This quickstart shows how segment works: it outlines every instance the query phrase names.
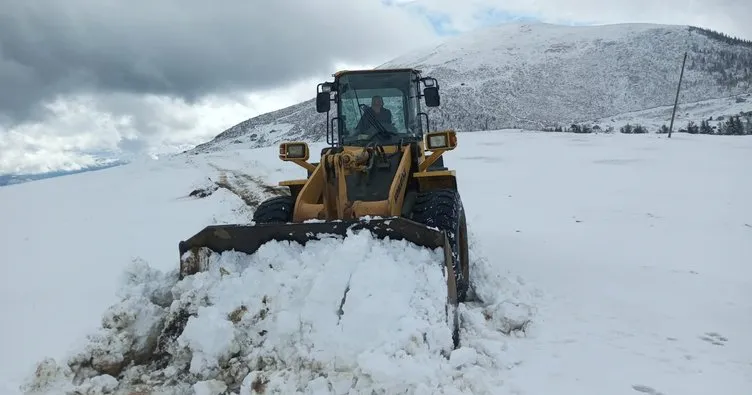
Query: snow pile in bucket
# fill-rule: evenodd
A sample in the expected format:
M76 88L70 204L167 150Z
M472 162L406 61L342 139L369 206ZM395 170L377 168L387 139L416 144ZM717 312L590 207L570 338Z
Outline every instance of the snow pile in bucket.
M378 240L363 231L345 237L310 242L307 246L286 242L268 242L253 255L231 252L213 255L209 270L178 281L176 271L161 274L139 260L130 267L121 291L122 301L104 313L101 330L87 338L86 344L63 364L48 358L40 363L22 390L28 393L116 393L204 394L305 393L339 394L356 393L378 394L499 393L509 361L503 352L511 334L524 332L533 312L519 282L505 278L471 246L474 293L481 301L460 305L462 348L452 351L452 330L445 306L447 284L442 269L443 252L418 247L404 241Z

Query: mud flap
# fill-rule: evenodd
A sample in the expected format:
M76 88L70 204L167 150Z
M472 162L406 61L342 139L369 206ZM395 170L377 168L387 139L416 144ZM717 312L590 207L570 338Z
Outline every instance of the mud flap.
M291 241L304 245L311 240L319 240L327 235L345 236L348 230L369 230L379 239L389 238L396 240L406 240L414 244L432 249L448 247L448 239L442 230L430 228L420 223L401 217L394 218L321 222L260 224L252 225L229 224L208 226L192 237L179 243L180 263L180 278L205 270L208 259L208 250L218 253L232 250L252 255L264 244L271 241ZM451 253L444 255L451 259ZM447 266L452 268L451 260Z

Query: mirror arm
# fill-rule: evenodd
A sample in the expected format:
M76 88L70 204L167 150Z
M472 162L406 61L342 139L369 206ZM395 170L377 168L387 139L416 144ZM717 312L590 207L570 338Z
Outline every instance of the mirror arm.
M290 160L290 162L292 162L302 167L311 172L312 172L316 169L316 165L314 165L310 163L305 160L300 159L296 159L294 160Z
M419 112L418 115L419 118L424 115L426 123L425 124L425 133L431 132L430 131L430 126L429 121L428 114L424 112ZM421 133L423 133L423 130L421 130Z
M335 144L335 133L338 141L340 140L339 131L340 124L339 121L339 117L336 116L327 121L328 122L327 127L328 127L327 134L327 143L332 146L336 145ZM337 122L337 129L334 128L334 123L335 119ZM329 130L331 130L331 140L330 142Z

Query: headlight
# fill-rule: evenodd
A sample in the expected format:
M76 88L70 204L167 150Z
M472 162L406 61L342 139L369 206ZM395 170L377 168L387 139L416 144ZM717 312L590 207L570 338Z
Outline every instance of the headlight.
M288 145L287 150L287 157L292 159L293 158L301 158L305 157L305 146L298 144L294 145Z
M451 150L455 148L457 143L456 138L456 132L453 130L445 130L443 131L433 132L426 134L426 140L427 150Z
M304 142L288 142L280 144L279 149L279 156L281 160L308 160L309 150L307 144Z
M441 135L437 135L429 136L428 143L428 148L431 149L443 148L447 146L447 143L446 134L439 134Z

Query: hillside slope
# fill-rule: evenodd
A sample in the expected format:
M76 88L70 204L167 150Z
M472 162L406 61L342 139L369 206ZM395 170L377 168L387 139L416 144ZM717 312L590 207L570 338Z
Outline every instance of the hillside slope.
M541 24L510 24L454 37L435 47L403 56L378 67L416 67L439 79L442 89L442 108L428 110L434 127L453 127L460 131L469 131L517 128L539 129L543 127L589 121L672 104L684 50L689 52L681 99L682 103L727 97L752 91L752 43L729 39L710 32L687 26L636 24L576 27ZM325 128L325 116L315 113L314 99L250 119L225 131L209 142L196 147L197 152L235 142L258 147L276 143L283 139L322 140Z

